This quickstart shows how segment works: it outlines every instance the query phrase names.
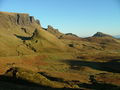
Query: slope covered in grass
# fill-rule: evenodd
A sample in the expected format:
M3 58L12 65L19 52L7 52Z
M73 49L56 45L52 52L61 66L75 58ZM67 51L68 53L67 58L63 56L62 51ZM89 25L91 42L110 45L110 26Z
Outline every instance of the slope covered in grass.
M0 56L4 56L19 55L23 55L36 53L43 52L54 52L65 51L66 47L62 42L53 35L46 31L42 29L41 25L37 23L37 22L34 18L34 17L27 15L29 14L18 13L14 13L0 12L0 20L3 22L0 22L0 43L1 41L0 46L1 47L3 48L0 48Z

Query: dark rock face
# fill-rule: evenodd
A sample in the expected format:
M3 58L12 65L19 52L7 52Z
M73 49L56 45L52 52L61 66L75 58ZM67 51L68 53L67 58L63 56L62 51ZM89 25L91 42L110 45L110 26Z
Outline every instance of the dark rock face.
M31 18L32 17L26 14L22 15L23 14L17 14L17 18L16 18L18 26L19 25L30 25L31 22L32 24L34 20Z
M37 18L36 23L39 24L41 27L40 22Z
M105 34L101 32L97 32L97 33L92 36L95 37L107 37L105 36L109 37L113 37L107 34Z
M34 23L35 21L34 17L32 16L30 16L29 19L30 19L30 23Z

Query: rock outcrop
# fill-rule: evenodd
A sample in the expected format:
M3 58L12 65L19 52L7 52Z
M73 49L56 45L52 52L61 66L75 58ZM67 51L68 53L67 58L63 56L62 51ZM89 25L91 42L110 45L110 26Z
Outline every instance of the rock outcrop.
M4 12L0 12L0 19L4 21L5 19L9 22L14 25L20 25L24 26L29 25L35 23L37 24L39 22L35 20L33 16L29 16L29 14L21 13L12 13Z
M48 25L48 28L46 30L45 28L43 29L49 32L55 36L59 39L63 39L72 40L81 40L81 38L74 34L70 33L62 34L64 33L59 32L59 30L52 27L53 26Z
M50 25L49 24L47 28L45 28L43 29L49 32L58 38L62 35L64 34L58 31L60 30L54 28Z

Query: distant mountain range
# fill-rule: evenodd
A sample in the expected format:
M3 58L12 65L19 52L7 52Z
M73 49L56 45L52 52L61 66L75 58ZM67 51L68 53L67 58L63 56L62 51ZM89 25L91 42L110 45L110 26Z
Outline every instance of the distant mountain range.
M101 36L101 32L97 32L97 33L93 35L93 38L95 36L100 37L107 36L105 35L111 36L115 38L116 38L120 39L120 35L112 35L114 36L106 34L102 33L102 34ZM91 37L91 36L85 36L81 38Z
M120 39L120 35L117 35L113 37L118 38Z

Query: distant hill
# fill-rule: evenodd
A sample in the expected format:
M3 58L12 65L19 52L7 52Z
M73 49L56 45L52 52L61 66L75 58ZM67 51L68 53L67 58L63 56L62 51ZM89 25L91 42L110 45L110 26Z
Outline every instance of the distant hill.
M113 36L100 32L98 32L94 34L93 37L111 37Z
M59 39L63 39L72 40L81 40L81 38L74 34L70 33L65 33L67 34L62 33L57 29L56 29L51 26L49 24L47 28L42 28L45 30L49 32L55 36Z
M92 37L89 37L85 38L85 39L92 42L101 43L117 43L117 39L116 39L112 36L111 35L100 32L95 33Z
M72 33L67 33L65 34L60 36L59 39L63 39L72 40L81 40L81 38L76 35Z
M113 36L116 38L120 39L120 35L115 35L117 36Z
M84 40L89 42L99 44L99 46L103 48L105 50L111 50L120 49L120 45L118 44L120 44L120 40L117 39L110 35L102 33L103 32L98 32L91 37L84 38Z

